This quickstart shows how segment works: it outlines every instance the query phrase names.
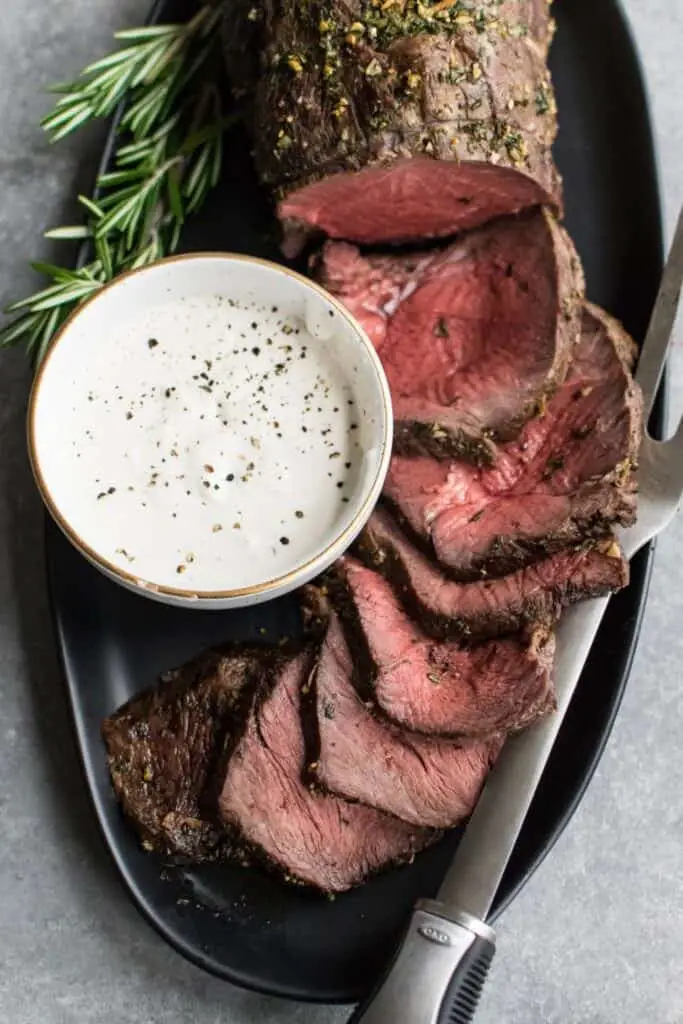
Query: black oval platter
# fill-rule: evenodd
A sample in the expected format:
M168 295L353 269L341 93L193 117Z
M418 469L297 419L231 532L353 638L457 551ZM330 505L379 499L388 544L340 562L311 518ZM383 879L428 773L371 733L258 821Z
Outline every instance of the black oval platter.
M362 996L392 952L393 945L416 897L433 896L459 838L456 830L409 866L391 871L333 902L286 886L256 871L235 866L171 869L144 851L120 814L111 790L99 731L101 720L127 698L152 684L159 672L222 640L253 638L263 626L273 638L296 629L295 603L291 598L242 612L223 613L184 611L155 604L115 586L87 564L51 524L47 532L48 572L56 633L87 784L104 838L131 896L148 920L177 950L202 967L239 985L301 1000L351 1002ZM586 267L589 297L620 318L637 340L644 336L662 265L661 215L650 125L639 66L627 26L616 0L556 0L558 30L551 56L561 127L556 154L566 187L566 220ZM652 563L651 548L633 560L631 585L612 602L496 899L493 916L500 914L543 859L575 810L602 753L624 690L638 636ZM188 223L181 245L184 251L222 249L278 258L271 210L250 166L248 141L237 131L227 139L224 180L203 211ZM182 18L194 5L184 0L160 2L152 13L153 22ZM654 429L662 426L664 411L660 401Z

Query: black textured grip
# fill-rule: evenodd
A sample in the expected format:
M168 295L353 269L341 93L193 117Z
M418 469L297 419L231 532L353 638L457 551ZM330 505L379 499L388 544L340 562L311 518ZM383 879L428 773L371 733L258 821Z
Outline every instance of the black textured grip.
M463 958L450 983L440 1009L437 1024L470 1024L473 1020L484 983L495 952L495 946L488 940L478 936Z

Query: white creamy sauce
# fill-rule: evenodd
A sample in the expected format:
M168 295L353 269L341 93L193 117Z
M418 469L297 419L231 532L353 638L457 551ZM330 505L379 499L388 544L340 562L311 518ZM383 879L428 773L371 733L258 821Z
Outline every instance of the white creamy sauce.
M93 336L91 354L63 385L59 454L56 467L61 492L80 494L70 511L70 523L83 542L111 563L142 582L200 592L245 588L281 577L318 554L353 519L364 473L364 452L373 435L371 410L364 409L356 387L358 368L335 357L335 315L326 309L304 320L285 316L275 307L217 297L158 303L128 322L111 323L108 344Z

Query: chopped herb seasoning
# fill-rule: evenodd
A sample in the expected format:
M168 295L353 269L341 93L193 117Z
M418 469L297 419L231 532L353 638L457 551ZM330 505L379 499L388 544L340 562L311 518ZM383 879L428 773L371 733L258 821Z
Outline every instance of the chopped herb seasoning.
M544 470L542 476L544 480L552 476L556 471L561 470L564 466L564 460L563 456L559 455L550 457L547 462Z
M158 346L159 342L156 338L149 338L147 344L149 349L153 349Z
M540 116L554 111L554 101L550 85L544 83L537 88L535 95L535 99L536 111Z

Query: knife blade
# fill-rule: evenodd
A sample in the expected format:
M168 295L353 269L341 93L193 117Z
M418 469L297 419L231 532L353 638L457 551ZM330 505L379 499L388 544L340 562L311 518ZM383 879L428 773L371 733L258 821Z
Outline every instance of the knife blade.
M518 837L608 603L608 597L585 602L569 610L558 627L555 666L556 711L522 733L508 739L488 779L437 896L438 901L446 907L456 907L482 920L487 918L504 872Z

